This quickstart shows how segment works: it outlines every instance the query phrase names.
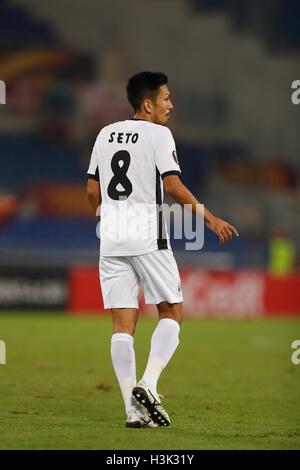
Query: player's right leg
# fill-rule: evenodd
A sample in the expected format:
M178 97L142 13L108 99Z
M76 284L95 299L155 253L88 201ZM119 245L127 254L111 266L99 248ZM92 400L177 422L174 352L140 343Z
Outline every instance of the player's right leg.
M162 250L137 257L135 260L139 274L143 279L145 291L145 297L146 303L153 303L157 305L159 316L159 321L151 339L151 346L147 364L144 374L141 380L134 389L133 393L137 400L148 409L149 414L154 421L163 426L167 426L171 423L167 411L162 407L159 396L157 392L157 383L161 374L171 359L179 343L179 336L180 324L182 320L182 303L183 299L181 289L179 273L176 262L172 253L170 250Z
M151 347L146 368L141 381L137 385L133 390L133 394L137 401L146 407L151 418L161 426L168 426L171 422L168 414L162 405L157 390L157 383L162 372L166 367L176 350L179 343L179 325L182 319L182 303L171 304L167 302L162 302L157 305L160 320L157 325L153 333L151 340Z

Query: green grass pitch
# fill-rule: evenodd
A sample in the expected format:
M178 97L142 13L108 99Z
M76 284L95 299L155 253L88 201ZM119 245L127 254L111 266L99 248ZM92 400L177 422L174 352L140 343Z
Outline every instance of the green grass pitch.
M300 367L291 363L291 341L300 338L300 319L268 320L185 320L181 330L181 343L159 383L159 391L165 396L164 404L172 419L171 427L154 429L125 429L123 404L110 359L111 318L107 317L75 317L42 313L38 314L12 313L0 314L0 339L6 342L7 365L0 365L0 449L105 449L109 450L134 449L300 449ZM146 362L152 332L155 324L154 320L140 318L135 337L138 373L140 377Z

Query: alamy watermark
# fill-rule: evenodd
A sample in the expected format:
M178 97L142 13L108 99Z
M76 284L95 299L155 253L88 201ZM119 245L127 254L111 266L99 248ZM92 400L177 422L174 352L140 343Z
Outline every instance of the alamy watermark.
M4 81L0 80L0 104L6 104L6 86Z
M291 87L294 91L295 90L291 95L291 100L294 105L296 105L300 104L300 80L294 80L292 83Z
M183 206L176 204L169 205L165 204L156 205L143 203L133 204L129 204L127 200L122 200L118 205L112 204L106 204L98 207L96 215L100 216L101 220L97 227L96 234L101 240L114 241L118 241L125 240L129 241L163 239L167 239L167 232L176 240L185 240L185 249L193 251L202 249L204 244L204 206L201 204L197 204L197 217L192 211L192 205L188 204Z
M300 363L300 340L294 340L291 346L292 349L296 349L295 350L292 354L291 358L291 362L295 365L299 365Z
M6 345L4 341L0 340L0 365L5 365L6 363Z

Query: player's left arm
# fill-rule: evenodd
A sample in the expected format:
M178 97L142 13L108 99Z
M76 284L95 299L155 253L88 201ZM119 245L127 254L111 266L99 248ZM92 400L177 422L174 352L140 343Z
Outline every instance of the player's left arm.
M94 210L95 214L96 214L98 208L101 204L101 191L99 181L91 178L88 178L87 187L87 195L88 199Z

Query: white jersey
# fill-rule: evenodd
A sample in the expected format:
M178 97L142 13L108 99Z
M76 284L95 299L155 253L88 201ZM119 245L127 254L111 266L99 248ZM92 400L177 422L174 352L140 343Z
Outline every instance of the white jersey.
M125 256L146 254L161 249L170 249L169 239L161 206L163 202L163 188L162 179L168 175L181 175L176 153L175 143L171 131L166 127L143 120L131 119L114 123L103 128L98 135L94 146L88 171L88 177L99 180L101 193L100 252L101 256Z

